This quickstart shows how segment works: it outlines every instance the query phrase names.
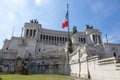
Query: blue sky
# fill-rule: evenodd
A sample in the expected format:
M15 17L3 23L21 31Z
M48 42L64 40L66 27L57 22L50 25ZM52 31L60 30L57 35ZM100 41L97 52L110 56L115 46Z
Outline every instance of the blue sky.
M0 5L0 49L3 45L3 41L6 39L10 39L12 34L13 28L15 25L14 35L19 37L21 33L22 27L23 27L25 22L29 22L30 19L38 19L40 24L42 24L43 28L58 30L67 31L67 28L63 29L61 28L61 24L64 20L64 19L66 12L66 5L68 2L69 6L69 10L70 28L71 32L74 25L77 26L78 31L84 31L86 27L85 24L93 25L95 29L99 29L102 32L103 42L107 42L105 40L105 34L109 34L108 35L109 42L114 43L120 43L120 34L119 36L120 28L120 0L1 0Z

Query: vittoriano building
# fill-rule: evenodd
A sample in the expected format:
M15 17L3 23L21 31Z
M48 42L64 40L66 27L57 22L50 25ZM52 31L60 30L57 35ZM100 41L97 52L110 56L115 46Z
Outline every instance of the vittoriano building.
M21 73L23 68L25 67L26 72L30 74L65 74L78 77L89 77L90 75L90 78L97 79L94 75L93 77L94 72L98 70L100 71L101 71L103 65L108 65L107 62L110 64L109 59L106 63L104 59L108 60L106 59L113 57L115 58L110 61L117 60L119 64L120 48L120 44L104 43L103 44L102 37L101 38L102 33L98 30L93 28L93 26L87 25L86 24L86 29L82 32L77 31L76 27L73 28L73 32L69 33L71 41L73 52L68 54L67 50L68 32L66 31L52 30L43 28L41 24L35 19L25 23L21 33L21 37L16 37L12 36L10 40L6 39L5 38L4 44L1 50L0 51L0 72L3 73ZM105 67L105 69L107 73L107 69ZM91 63L94 61L96 63ZM98 67L102 67L100 68L98 69ZM119 68L120 70L120 67L116 67ZM118 80L117 78L114 79ZM117 71L116 74L118 74ZM98 73L101 74L103 73Z

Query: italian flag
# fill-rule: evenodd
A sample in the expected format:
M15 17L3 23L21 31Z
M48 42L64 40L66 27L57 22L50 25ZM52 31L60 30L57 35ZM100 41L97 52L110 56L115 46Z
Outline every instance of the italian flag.
M68 27L68 10L67 13L66 13L64 22L62 24L62 28Z

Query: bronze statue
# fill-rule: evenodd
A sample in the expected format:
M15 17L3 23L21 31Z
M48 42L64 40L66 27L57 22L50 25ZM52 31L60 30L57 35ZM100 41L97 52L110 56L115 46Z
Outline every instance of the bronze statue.
M38 20L36 19L32 20L34 19L30 20L30 23L37 23L38 25Z
M87 24L86 23L86 28L89 29L93 29L93 26L91 26Z
M29 21L31 22L29 23L33 23L33 19Z
M76 34L77 33L77 29L75 25L73 28L73 34Z

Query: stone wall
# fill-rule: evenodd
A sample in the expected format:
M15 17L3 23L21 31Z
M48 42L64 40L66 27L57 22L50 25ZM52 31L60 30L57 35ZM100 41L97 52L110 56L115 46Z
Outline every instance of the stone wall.
M116 59L119 60L117 58L111 57L113 58L108 58L100 60L99 60L96 58L92 60L89 60L88 64L89 64L90 75L93 80L120 80L120 75L119 77L120 73L120 63L116 63Z
M120 75L119 77L120 73L120 57L115 58L115 57L108 58L97 60L99 59L95 56L93 57L91 57L87 59L88 58L84 59L86 58L79 60L81 61L75 64L72 64L71 67L71 75L77 77L87 78L91 78L93 80L120 80ZM80 68L79 66L80 64Z

